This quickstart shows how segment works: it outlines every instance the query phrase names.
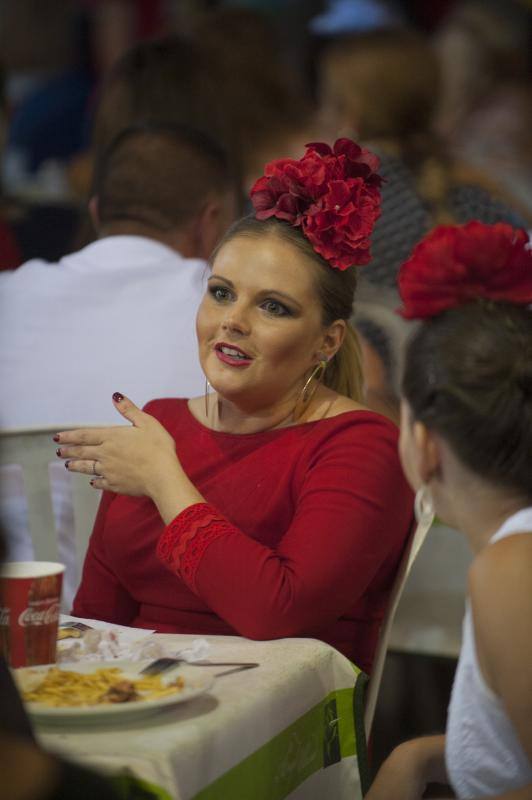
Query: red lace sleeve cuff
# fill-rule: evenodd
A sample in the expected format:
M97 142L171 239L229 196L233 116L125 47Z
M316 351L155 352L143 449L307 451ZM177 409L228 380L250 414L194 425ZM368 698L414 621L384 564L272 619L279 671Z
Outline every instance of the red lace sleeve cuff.
M165 529L158 542L156 553L160 561L174 573L181 577L193 591L196 591L195 582L196 573L204 553L211 542L218 538L234 531L234 527L211 505L204 503L198 503L187 508L176 517Z

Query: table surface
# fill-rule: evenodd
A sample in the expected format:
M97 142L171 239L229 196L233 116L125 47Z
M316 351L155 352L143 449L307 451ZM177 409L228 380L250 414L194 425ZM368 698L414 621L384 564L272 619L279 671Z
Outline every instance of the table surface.
M264 642L251 641L238 637L207 637L211 647L208 659L214 661L255 661L260 667L217 678L209 692L188 702L165 708L132 721L108 720L103 724L80 727L37 722L36 735L46 747L83 763L116 773L128 768L138 777L165 790L159 796L187 800L211 800L234 797L273 800L284 798L356 798L360 794L353 718L353 693L358 673L351 662L330 646L313 639L286 639ZM195 637L176 634L158 634L165 643L177 649L189 646ZM221 672L221 667L196 667L204 671Z

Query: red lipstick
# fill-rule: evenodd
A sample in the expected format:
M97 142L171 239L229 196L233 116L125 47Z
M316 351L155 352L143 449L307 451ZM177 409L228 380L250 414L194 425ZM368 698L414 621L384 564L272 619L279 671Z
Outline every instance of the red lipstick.
M228 365L238 367L244 367L249 365L253 359L239 347L223 342L219 342L214 346L214 351L219 360Z

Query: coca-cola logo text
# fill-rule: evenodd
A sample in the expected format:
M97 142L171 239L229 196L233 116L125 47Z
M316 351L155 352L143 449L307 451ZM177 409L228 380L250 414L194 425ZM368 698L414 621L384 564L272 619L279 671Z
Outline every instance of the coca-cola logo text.
M59 603L55 602L43 609L38 609L30 607L27 608L19 615L18 622L21 627L48 625L54 623L59 619Z
M10 615L10 611L9 607L0 607L0 626L5 627L9 627Z

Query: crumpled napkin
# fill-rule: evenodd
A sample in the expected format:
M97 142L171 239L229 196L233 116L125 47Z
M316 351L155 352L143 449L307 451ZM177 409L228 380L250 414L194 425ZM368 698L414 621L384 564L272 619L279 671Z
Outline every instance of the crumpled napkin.
M119 631L115 631L111 630L86 630L79 639L71 640L64 640L58 644L57 662L86 661L104 661L117 659L134 661L151 660L162 657L173 657L182 659L188 662L200 661L206 658L211 648L210 644L204 639L194 639L189 647L180 649L156 638L149 634L140 639L132 640Z
M81 661L105 661L118 659L134 661L151 660L162 657L174 657L190 662L205 660L212 646L206 639L195 639L186 648L179 648L174 644L158 637L153 636L153 631L133 629L101 623L99 627L84 631L81 637L74 639L64 639L58 642L57 659L58 663Z

